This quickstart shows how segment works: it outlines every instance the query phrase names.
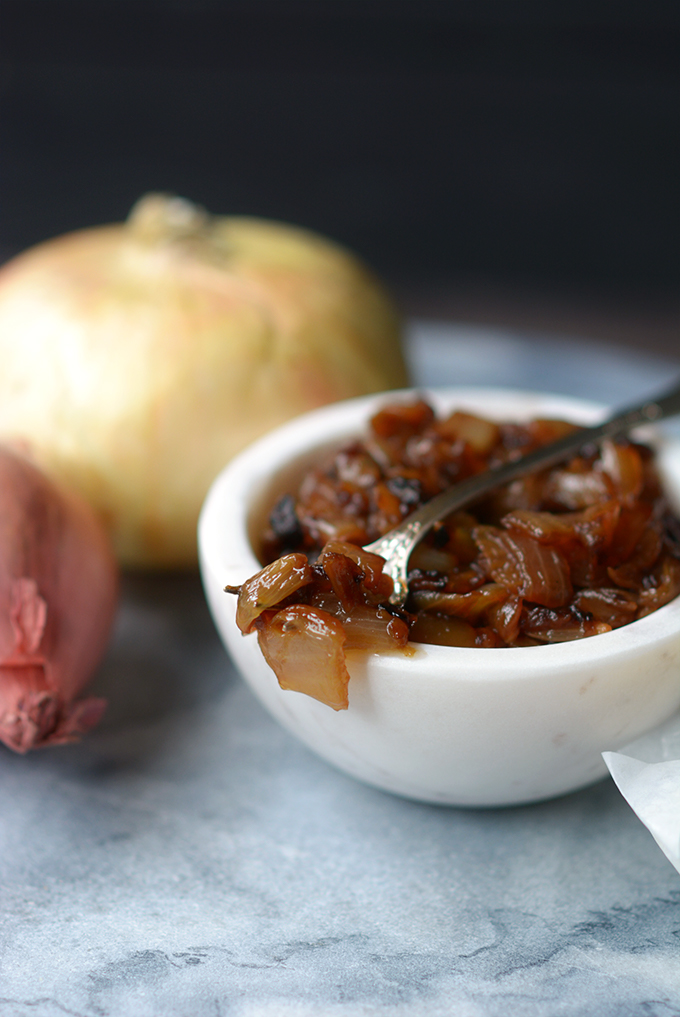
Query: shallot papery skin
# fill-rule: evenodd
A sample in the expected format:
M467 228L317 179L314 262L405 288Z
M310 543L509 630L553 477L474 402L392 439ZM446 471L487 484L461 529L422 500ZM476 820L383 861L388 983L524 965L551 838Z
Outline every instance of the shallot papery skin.
M32 748L71 742L99 722L107 702L97 697L78 698L106 650L118 601L118 573L109 540L94 512L79 498L57 486L25 458L0 446L0 741L21 754Z

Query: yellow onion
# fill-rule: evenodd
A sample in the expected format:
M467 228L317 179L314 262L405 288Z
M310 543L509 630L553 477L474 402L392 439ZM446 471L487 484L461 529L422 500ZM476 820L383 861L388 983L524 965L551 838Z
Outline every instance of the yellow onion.
M0 740L19 753L34 747L71 741L97 723L106 705L104 700L94 697L78 698L100 660L107 645L117 602L117 568L108 537L93 511L82 499L59 488L21 455L0 447Z
M255 218L213 217L183 199L149 194L135 206L127 223L92 228L53 239L19 255L0 270L0 436L25 439L40 465L83 495L107 522L121 563L134 567L179 567L195 564L197 516L206 490L218 470L247 443L288 418L328 402L403 385L407 381L394 308L375 279L347 251L307 231Z

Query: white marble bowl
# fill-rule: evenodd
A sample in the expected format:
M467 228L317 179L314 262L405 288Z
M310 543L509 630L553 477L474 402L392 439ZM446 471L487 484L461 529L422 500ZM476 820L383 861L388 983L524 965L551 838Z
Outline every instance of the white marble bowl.
M200 560L205 589L215 623L242 674L269 711L313 751L352 776L387 791L425 801L463 806L494 806L524 803L555 796L585 786L607 774L600 752L614 750L659 724L680 706L680 598L647 617L608 633L569 643L502 649L456 648L417 644L415 656L348 651L349 710L338 712L303 694L282 690L259 650L256 635L242 636L234 623L236 597L223 592L225 584L238 585L261 567L250 540L291 478L317 457L320 450L363 432L370 414L395 396L385 394L328 406L297 419L264 437L233 460L217 478L204 504L199 527ZM579 400L505 390L441 389L425 393L440 411L459 407L500 420L559 417L589 424L603 417L604 407ZM661 467L676 507L680 497L680 442L667 440L660 450Z

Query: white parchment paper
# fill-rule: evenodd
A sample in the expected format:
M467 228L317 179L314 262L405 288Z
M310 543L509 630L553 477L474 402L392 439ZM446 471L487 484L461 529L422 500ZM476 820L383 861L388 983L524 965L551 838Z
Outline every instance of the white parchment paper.
M662 725L616 752L604 752L603 757L618 788L643 823L647 827L661 849L680 873L680 711Z

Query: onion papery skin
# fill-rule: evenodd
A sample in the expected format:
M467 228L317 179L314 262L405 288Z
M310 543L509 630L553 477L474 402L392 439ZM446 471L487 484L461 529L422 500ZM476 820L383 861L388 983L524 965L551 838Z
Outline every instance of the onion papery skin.
M200 507L212 479L230 458L257 437L295 415L333 401L405 385L407 380L400 342L400 324L389 299L373 276L347 251L305 230L253 218L212 217L182 200L150 195L139 203L128 222L79 231L45 242L15 258L0 269L0 439L25 439L39 465L85 497L109 526L120 563L133 569L192 567L196 564L196 526Z
M99 697L78 698L102 658L109 639L118 600L118 570L108 536L89 506L81 498L60 488L23 457L0 446L0 741L21 754L30 749L73 741L99 721L107 703Z

